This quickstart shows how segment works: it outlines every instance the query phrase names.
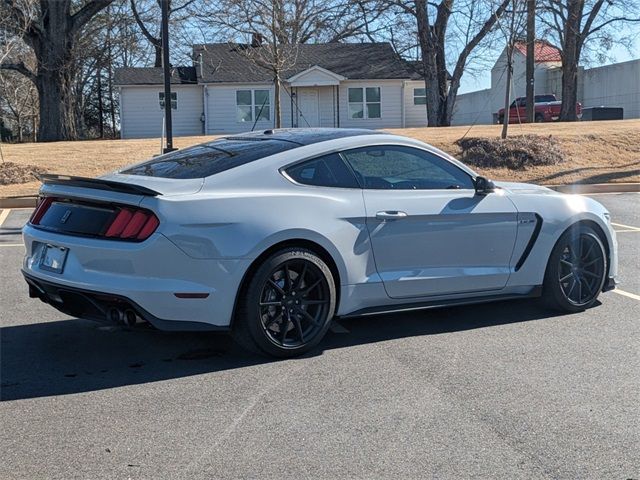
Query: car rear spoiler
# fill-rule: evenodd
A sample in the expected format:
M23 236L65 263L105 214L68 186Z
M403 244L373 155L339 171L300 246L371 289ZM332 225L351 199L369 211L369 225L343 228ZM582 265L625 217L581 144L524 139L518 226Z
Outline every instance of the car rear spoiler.
M95 189L148 196L155 196L162 195L161 193L143 186L133 184L95 178L49 174L39 174L38 179L47 185L60 185Z

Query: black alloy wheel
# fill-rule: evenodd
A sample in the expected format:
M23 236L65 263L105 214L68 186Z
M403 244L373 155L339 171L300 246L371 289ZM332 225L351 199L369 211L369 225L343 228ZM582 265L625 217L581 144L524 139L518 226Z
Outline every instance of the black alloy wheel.
M233 333L237 342L250 351L280 357L290 357L302 354L315 346L322 340L330 325L336 306L336 287L331 271L325 262L313 251L303 248L285 248L273 254L262 263L252 275L244 294L239 300L239 306L233 329Z
M602 288L603 279L605 272L605 254L598 239L591 234L581 233L568 244L563 249L558 268L558 280L561 290L568 302L576 306L583 306L590 303L599 293Z
M294 348L299 347L314 339L323 329L324 320L327 316L331 302L328 282L323 273L314 263L304 259L293 259L284 262L272 271L263 288L259 305L259 313L263 330L269 339L277 346L283 348Z
M543 300L550 308L570 312L579 312L594 305L604 285L606 277L608 260L606 251L600 236L591 228L584 225L577 225L564 232L557 242L548 261L543 288Z

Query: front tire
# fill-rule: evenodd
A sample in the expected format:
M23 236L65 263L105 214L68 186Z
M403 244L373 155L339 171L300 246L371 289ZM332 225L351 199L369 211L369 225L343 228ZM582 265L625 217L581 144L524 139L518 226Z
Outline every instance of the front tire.
M597 233L587 226L577 225L566 231L557 242L548 261L543 288L543 300L550 308L568 312L580 312L594 305L604 285L607 269L607 257L605 248Z
M239 306L233 330L234 337L239 344L253 352L279 357L291 357L303 354L317 345L325 335L335 311L336 297L336 287L330 269L322 259L313 251L303 248L288 248L277 252L265 260L252 275L243 296L239 301Z

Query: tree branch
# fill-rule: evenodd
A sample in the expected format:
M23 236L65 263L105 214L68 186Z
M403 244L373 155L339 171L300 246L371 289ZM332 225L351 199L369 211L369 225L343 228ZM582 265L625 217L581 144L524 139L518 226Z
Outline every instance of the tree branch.
M21 61L16 63L0 63L0 70L9 70L17 72L21 74L30 80L35 84L36 80L36 75L29 69L27 67L24 62Z
M147 39L153 45L159 48L161 44L161 40L152 35L150 31L147 29L138 12L135 4L135 0L131 0L130 2L135 21L140 28L143 34Z
M71 17L71 26L70 30L72 33L76 33L94 16L101 10L109 5L114 0L92 0L74 14Z

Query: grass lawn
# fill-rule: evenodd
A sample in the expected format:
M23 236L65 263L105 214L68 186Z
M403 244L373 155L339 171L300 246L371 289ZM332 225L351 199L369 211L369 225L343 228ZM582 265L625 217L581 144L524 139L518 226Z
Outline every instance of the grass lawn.
M551 123L510 126L510 135L530 134L552 136L558 141L566 161L557 165L535 167L518 171L506 169L475 169L494 180L524 181L542 184L597 183L616 182L640 182L640 120L635 120L565 123ZM5 161L39 166L49 172L83 176L97 176L125 165L146 159L159 152L160 139L141 139L137 140L102 140L29 144L5 144L1 146ZM463 137L499 137L501 127L496 125L478 125L470 129L465 127L392 129L387 131L422 140L455 156L461 153L455 141ZM0 197L35 194L40 186L38 181L14 185L0 185ZM211 136L177 137L173 144L181 148L215 138Z

